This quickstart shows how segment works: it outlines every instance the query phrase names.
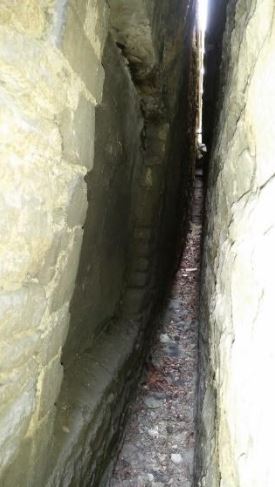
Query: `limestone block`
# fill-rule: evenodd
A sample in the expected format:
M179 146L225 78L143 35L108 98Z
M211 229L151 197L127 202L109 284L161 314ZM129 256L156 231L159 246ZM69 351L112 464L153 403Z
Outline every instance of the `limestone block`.
M0 282L3 289L15 289L19 287L23 281L27 280L29 273L34 275L39 267L40 263L51 244L53 229L51 223L51 217L43 200L43 195L37 195L32 193L32 184L27 188L21 187L15 195L13 189L1 188L3 191L0 200L0 208L1 214L6 215L6 219L10 218L10 226L3 230L1 234L0 253ZM35 171L34 176L33 184L35 184Z
M108 30L108 24L107 26L109 9L105 0L71 0L70 4L77 14L81 23L84 27L84 30L88 39L89 39L94 48L95 52L99 59L101 58L102 52L104 45L105 40Z
M31 192L33 184L35 184L35 170L32 179L28 180L25 185L30 187L23 188L15 196L14 191L2 193L0 204L0 211L8 217L10 217L10 222L17 222L16 226L10 226L5 233L1 234L0 255L1 262L0 269L0 282L3 289L15 289L21 286L22 282L29 280L30 275L34 276L39 270L40 264L51 245L53 237L53 227L51 221L52 217L47 207L47 202L43 199L43 195L39 195ZM42 179L37 173L37 179Z
M59 273L54 284L51 306L53 312L61 307L70 300L74 288L76 276L78 268L81 246L83 235L83 231L78 228L73 232L71 241L66 249L66 253L61 256L61 261L59 264L60 268Z
M106 38L108 31L109 8L105 0L89 0L88 7L86 13L86 17L84 25L84 29L87 36L93 46L96 53L99 58L101 57L105 43Z
M47 284L54 276L57 270L57 261L62 253L66 252L70 238L70 228L77 226L83 226L85 221L87 206L87 191L86 184L84 180L84 172L81 168L64 166L64 172L60 164L59 193L52 203L53 233L51 244L45 253L43 258L40 263L40 268L36 274L41 284Z
M43 4L34 0L26 0L22 1L18 0L11 2L8 0L4 0L1 3L0 20L0 24L5 24L12 25L15 29L24 33L31 37L40 37L44 30L46 22L47 7L46 3Z
M30 373L30 377L25 385L25 387L20 394L14 397L14 390L19 387L19 383L16 380L13 384L13 401L9 403L9 407L2 411L0 422L0 450L1 448L0 469L7 465L15 454L25 434L26 434L35 405L35 397L36 391L34 378L31 374L31 367L26 372ZM3 383L3 378L1 373L1 383ZM1 402L3 397L1 394Z
M0 227L1 240L0 249L1 260L0 273L0 282L5 289L20 287L22 281L29 280L30 276L34 277L38 273L42 263L59 238L60 229L54 226L68 220L67 209L72 205L76 206L74 214L69 210L69 224L83 224L85 211L85 186L83 181L84 169L80 167L71 167L60 161L61 155L61 140L59 132L55 124L51 123L22 123L18 117L14 115L10 107L4 107L0 117L0 137L3 149L0 157L4 159L1 168L1 190L0 205L2 217ZM15 136L12 140L11 133Z
M73 163L77 163L83 165L89 170L93 169L94 155L94 142L95 120L95 109L93 104L82 96L80 96L79 102L76 111L67 109L62 113L60 126L63 142L64 158Z
M150 263L149 259L140 257L141 258L137 258L133 265L133 268L137 271L144 272L148 271L148 270Z
M62 142L58 128L54 121L25 116L20 110L15 110L10 98L9 93L1 93L2 102L2 107L0 117L1 158L18 169L25 169L26 160L29 164L36 165L46 160L57 162L61 159L62 151ZM7 183L9 174L7 166L0 169ZM18 183L18 177L15 181ZM5 85L8 84L6 79Z
M57 263L61 253L67 247L69 240L69 233L67 229L63 227L61 230L57 231L50 247L46 253L44 258L41 263L41 267L37 275L38 280L41 285L46 285L53 279L55 275L58 270Z
M64 36L62 43L62 50L74 71L78 74L85 84L87 88L97 102L101 102L104 76L104 71L100 61L97 56L92 45L88 39L84 31L78 16L73 8L69 6L68 11Z
M45 486L45 478L47 470L49 467L49 451L52 447L52 438L54 426L55 411L50 411L38 424L32 439L32 459L31 457L32 464L30 472L31 472L31 481L33 486ZM18 467L20 468L20 464Z
M1 478L1 487L42 486L45 482L45 471L47 467L47 463L48 453L51 446L51 436L53 432L54 415L52 412L47 415L39 422L33 435L27 435L20 444L20 447L12 464L7 467L4 472L3 478Z
M52 408L56 400L59 393L62 380L63 376L63 368L60 362L60 358L59 353L42 371L38 380L38 390L40 394L39 401L39 419L43 418Z
M31 455L32 451L32 438L28 437L24 438L12 463L5 468L1 482L2 487L17 487L30 484Z
M146 272L134 272L130 275L129 282L129 286L133 288L144 288L148 282L150 277L148 273Z
M0 336L2 340L6 340L16 335L29 333L35 329L38 329L46 307L46 296L43 287L37 284L29 284L16 291L4 292L0 293Z
M271 36L269 43L266 43L261 57L257 61L258 65L257 76L254 76L251 83L251 88L248 94L247 104L248 118L252 127L255 146L257 147L257 155L258 163L256 169L256 174L258 186L262 186L274 173L274 167L273 148L275 136L275 129L272 116L270 116L270 111L271 103L274 104L275 92L272 80L275 74L275 61L272 44L274 42ZM270 13L262 14L261 15L261 21L263 24L268 21ZM253 37L255 36L255 32L253 32Z
M69 0L69 4L73 9L79 18L80 21L83 26L84 24L87 14L88 4L90 7L90 3L93 10L97 4L97 0Z
M135 289L129 289L127 290L123 299L123 309L124 317L131 317L135 315L137 313L141 312L144 305L145 298L143 289L138 289L133 288Z
M27 391L35 390L37 377L38 377L38 370L39 366L37 362L34 358L29 358L29 360L21 365L20 367L8 370L0 369L1 391L1 401L0 408L2 413L9 409L9 405L11 401L15 401L22 396L26 395Z
M87 209L88 204L87 199L87 187L82 175L80 176L69 189L70 197L67 214L67 223L69 227L73 227L78 225L82 226L84 225Z
M51 314L47 324L48 328L42 338L41 348L39 352L39 356L41 361L44 366L51 361L53 357L57 356L59 352L65 341L66 336L68 331L70 315L68 309L69 307L67 303L64 306L54 313Z
M58 270L57 264L60 256L66 253L69 243L71 237L70 228L77 226L83 226L85 221L87 205L87 194L86 184L81 173L80 174L76 173L71 179L67 181L66 187L64 187L64 197L60 204L56 201L56 206L54 214L54 217L56 225L56 231L53 237L51 245L45 254L45 256L41 263L37 276L40 283L44 285L49 283L54 277Z
M140 239L136 239L134 246L136 254L139 258L150 259L151 256L153 252L153 247L151 243L145 240Z
M5 340L1 339L0 344L1 370L1 372L19 366L27 360L31 356L35 354L39 348L40 344L41 336L41 332L32 330L32 331L25 333L22 335L10 335L10 337Z
M26 161L20 170L10 169L6 170L8 180L3 178L0 184L3 190L0 200L0 204L7 223L9 216L10 222L14 221L18 225L6 228L3 223L0 247L1 262L0 269L0 282L4 289L16 289L23 282L39 275L45 261L54 266L58 253L58 247L62 238L62 232L59 227L67 223L71 225L83 225L86 211L86 188L83 178L83 170L77 166L71 168L66 164L61 163L56 167L38 165L30 168ZM18 179L19 186L15 196L13 186Z
M64 58L61 52L45 43L39 42L0 26L0 60L2 85L0 91L4 94L3 101L15 104L18 111L14 110L15 120L18 117L26 123L34 124L38 121L42 123L46 120L54 120L56 114L62 111L65 106L76 106L80 87L80 82ZM21 120L21 128L25 125Z

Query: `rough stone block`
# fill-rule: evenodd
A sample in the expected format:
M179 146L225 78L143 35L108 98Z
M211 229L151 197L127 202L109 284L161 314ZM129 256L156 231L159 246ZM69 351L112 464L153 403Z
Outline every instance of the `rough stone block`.
M87 189L86 184L83 178L80 178L75 186L72 190L71 196L70 203L67 214L67 222L69 227L79 226L83 226L85 222L86 215L88 203L87 200Z
M107 23L108 19L108 6L104 0L71 0L70 4L77 14L87 36L94 48L96 55L100 57L103 48L106 35L108 31L108 27Z
M144 296L144 291L140 289L128 289L125 294L124 298L123 299L123 316L126 317L130 317L142 311L142 309L144 302L145 297Z
M0 209L5 216L5 224L1 229L0 254L1 258L0 273L0 284L5 289L14 289L21 287L22 283L38 276L49 253L58 255L57 242L60 238L62 228L68 219L71 225L83 225L86 209L86 189L83 177L85 170L78 166L72 166L60 161L57 167L51 159L48 164L32 166L27 160L22 160L17 171L13 166L8 166L6 170L6 179L3 178L0 184L1 188ZM15 197L13 188L16 180L19 187ZM16 224L16 232L12 231ZM55 267L54 259L51 267ZM51 260L54 255L50 255Z
M32 463L31 486L42 486L46 485L46 475L49 468L52 468L49 464L49 452L52 447L52 438L54 426L55 415L55 411L52 411L44 417L38 424L33 436L32 441Z
M97 56L92 45L88 39L78 16L73 8L69 6L68 10L68 14L64 36L62 44L62 51L74 70L81 78L97 103L101 102L104 76L104 71L100 61Z
M28 0L28 2L4 2L4 5L1 6L0 17L0 24L5 25L13 25L15 29L26 34L31 37L40 37L45 29L47 9L35 0Z
M148 270L150 263L149 259L148 259L144 257L139 257L141 258L138 258L134 261L133 266L134 270L141 272L144 272Z
M43 369L39 378L38 385L40 391L39 406L39 419L43 418L52 408L56 400L59 393L62 380L63 376L63 368L60 362L60 356L58 355Z
M74 232L71 240L68 246L66 254L63 255L62 260L60 272L58 276L53 290L52 301L51 305L52 311L55 311L61 307L67 302L71 299L72 293L75 285L75 281L78 268L81 245L83 236L83 232L81 229L77 228Z
M67 109L61 114L61 132L63 140L64 156L69 162L81 164L89 170L93 169L94 157L94 141L95 119L95 108L93 104L81 95L79 99L78 107L75 112L71 110Z
M41 343L41 332L37 332L33 330L31 332L29 331L24 334L16 335L11 335L8 339L4 341L0 340L1 371L6 371L13 368L18 367L23 363L28 360L29 357L35 355L38 351L40 347Z
M55 235L51 245L47 252L46 251L45 257L42 262L41 267L37 275L38 280L41 285L47 285L54 277L58 269L57 263L61 253L67 248L69 240L69 234L66 228L63 227L61 231L60 229Z
M39 358L44 366L51 361L53 357L57 356L61 348L64 344L67 335L69 324L70 315L68 310L69 306L67 303L63 307L54 313L51 314L48 323L47 322L48 329L44 337L42 338L40 351L39 354Z
M15 456L26 433L35 407L35 393L36 395L35 381L34 377L31 377L22 392L13 399L13 400L4 411L2 410L0 421L0 447L1 451L0 468L2 468L9 464ZM13 389L19 387L19 385L16 381L13 385ZM27 373L31 373L30 367ZM1 383L3 383L3 377L1 377ZM1 401L3 400L3 396L1 396ZM14 389L12 393L14 396Z
M136 250L136 253L139 257L144 258L150 258L151 255L153 251L152 243L142 239L138 239L140 240L136 240L134 245Z
M73 71L64 66L65 62L64 56L59 51L55 50L45 42L36 41L21 33L16 32L12 29L1 28L0 33L0 40L1 76L5 81L2 86L3 92L3 104L11 104L15 121L15 127L19 122L22 130L27 128L31 131L34 127L39 129L39 125L45 129L48 122L53 122L56 115L68 105L74 105L79 90L79 86ZM47 143L50 151L53 146L53 139ZM26 139L23 147L30 145ZM24 120L24 124L20 124L21 116ZM35 157L37 153L33 152L31 156ZM16 146L17 150L22 146ZM13 129L12 134L16 135ZM13 105L15 99L17 102Z
M1 487L15 487L30 486L30 472L32 467L31 463L32 443L32 438L25 438L20 444L16 455L12 464L7 467L4 471L3 477L1 480Z
M136 228L134 234L135 238L150 241L152 238L152 228L150 227L143 227L139 228Z
M93 8L97 2L97 0L69 0L69 4L76 13L77 14L82 25L84 25L85 20L87 13L87 8L89 4L91 4Z
M18 398L27 394L27 392L32 390L36 388L36 383L38 375L38 363L34 358L30 358L26 363L22 363L20 367L6 370L0 369L1 397L0 409L3 416L8 409L9 409L11 401L17 401Z
M100 58L103 51L105 41L108 31L109 7L105 0L96 0L93 2L89 1L89 7L86 12L86 17L84 25L84 29L87 36L91 43L94 47L96 53Z
M143 288L145 287L150 277L147 272L133 272L130 277L129 280L129 285L130 287Z
M15 291L5 292L0 293L0 335L1 339L6 340L11 337L21 333L33 330L38 328L46 308L46 298L44 288L37 284L29 284L24 286L20 289Z
M44 203L40 201L36 196L31 197L28 204L23 200L29 199L29 195L26 194L20 189L17 194L19 204L16 209L12 208L7 201L11 195L6 193L4 201L0 202L0 209L1 213L6 211L10 218L10 222L16 224L16 236L10 231L6 231L1 237L0 252L1 265L0 266L0 281L2 288L9 290L19 288L23 282L28 280L28 275L35 275L39 268L40 263L51 244L52 238L52 231L50 220L50 216L45 207Z

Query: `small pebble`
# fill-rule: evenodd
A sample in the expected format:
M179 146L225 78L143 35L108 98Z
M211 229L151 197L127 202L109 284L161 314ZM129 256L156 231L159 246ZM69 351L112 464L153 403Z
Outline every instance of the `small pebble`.
M182 463L183 460L181 454L172 454L171 457L172 462L177 465L180 465L178 464Z
M173 432L173 427L171 425L167 425L166 429L168 433L168 434L172 434Z
M159 400L153 397L146 397L144 400L145 405L150 409L156 409L162 406L162 402Z
M169 343L171 341L169 336L166 334L161 334L160 337L160 342L164 344Z
M158 438L159 434L158 429L149 429L148 431L148 435L152 438Z

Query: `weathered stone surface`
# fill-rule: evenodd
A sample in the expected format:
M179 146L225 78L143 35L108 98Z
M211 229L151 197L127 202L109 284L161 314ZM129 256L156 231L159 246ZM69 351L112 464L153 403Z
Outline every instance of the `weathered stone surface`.
M73 163L78 163L84 166L89 170L92 170L94 159L94 142L95 120L95 108L93 103L82 96L79 99L77 109L75 110L66 109L61 115L61 131L64 148L64 157L69 161ZM86 137L88 133L90 137Z
M88 210L85 224L82 250L75 291L71 307L71 325L64 355L64 362L70 361L76 351L80 352L82 348L87 346L87 342L91 343L95 335L116 315L123 291L132 227L131 216L132 194L134 187L133 174L143 162L140 147L140 133L142 122L138 98L128 72L118 50L110 37L107 42L103 59L106 79L104 89L102 105L96 109L95 165L92 171L88 173L86 179L88 187Z
M46 306L46 296L43 287L36 284L25 284L20 290L7 292L2 292L0 296L0 330L2 339L6 339L12 336L33 330L38 328L44 313Z
M80 77L84 82L86 87L92 94L96 102L101 102L104 73L102 65L95 52L93 47L85 33L83 24L81 22L74 8L69 5L67 14L65 34L62 43L62 50L73 69Z
M56 311L63 306L66 302L70 301L74 289L76 276L79 262L79 257L83 235L82 229L77 228L73 233L69 235L68 244L65 252L63 252L60 256L58 264L59 272L53 282L53 298L51 304L51 310Z
M275 434L273 416L275 401L272 372L275 363L273 346L274 338L274 318L273 313L274 289L273 282L275 269L274 265L275 225L274 211L274 131L275 89L271 80L275 73L274 3L269 0L248 3L241 0L229 3L224 44L220 106L221 110L213 143L207 204L207 232L204 249L204 267L202 305L201 344L201 371L200 408L203 412L199 433L197 473L197 485L209 487L221 486L226 487L272 486L275 480L271 452Z
M41 391L40 397L39 412L39 419L43 418L52 408L58 396L63 376L63 369L60 363L60 358L59 354L54 358L47 365L43 370L38 380L38 387Z
M50 2L44 2L44 5L39 4L34 0L28 0L25 2L14 2L4 1L1 7L0 20L0 24L5 25L14 24L15 29L31 37L40 37L44 32L46 25L46 17L49 13L50 7Z
M120 427L126 413L125 405L141 367L145 351L143 344L145 326L158 299L157 284L164 272L157 272L164 256L168 263L172 253L166 253L164 242L171 240L171 249L176 246L175 229L182 211L171 212L176 217L168 218L168 207L174 210L181 200L186 207L189 193L179 194L184 175L186 184L192 176L192 147L189 160L182 164L184 151L189 152L188 141L180 148L182 137L178 126L189 111L190 83L189 66L194 15L191 5L178 0L172 10L165 2L106 2L102 0L53 0L13 2L4 0L0 15L0 91L1 103L0 126L1 157L0 198L0 303L1 403L0 408L1 454L0 484L6 487L97 485L106 483L114 456L114 447L121 435ZM116 42L126 42L124 51L109 37L103 59L102 55L108 30L112 30ZM190 40L181 56L185 14L188 18L186 36ZM165 93L173 91L173 102L165 101ZM127 297L132 291L140 295L131 302ZM121 319L128 305L130 320ZM164 177L170 168L170 182L166 185ZM161 21L170 12L166 26ZM171 187L172 180L178 181L176 189ZM146 347L152 329L147 330Z
M1 408L1 424L0 426L1 440L0 446L1 450L1 468L2 472L7 465L13 460L28 429L35 406L35 383L37 371L32 360L21 374L21 378L18 374L13 373L13 377L8 377L7 391L6 392L5 376L1 373L1 388L3 393L1 397L4 402ZM6 407L2 408L4 404ZM13 378L13 383L11 383Z
M152 37L152 28L151 19L149 15L148 8L150 3L153 8L153 1L142 2L138 0L110 0L111 16L110 20L114 37L117 43L121 46L124 53L130 63L139 65L138 76L143 77L149 74L156 65L158 61Z
M103 81L103 71L98 57L107 32L106 22L98 34L95 48L92 44L91 10L96 8L97 2L83 7L81 32L76 47L82 43L91 59L97 58L97 69L100 75L95 82L86 64L78 65L72 53L71 65L60 48L64 37L64 46L68 46L68 12L66 2L46 0L42 2L27 1L2 2L0 17L1 112L0 119L1 164L0 231L0 346L1 362L0 366L1 398L0 412L1 454L0 484L6 487L44 485L45 460L51 440L56 398L59 392L62 375L60 356L68 328L68 305L74 286L87 204L85 177L86 167L93 167L94 103L100 97ZM65 130L62 115L67 113L70 117ZM100 2L100 11L106 18L107 8ZM85 79L80 79L81 72Z
M56 312L51 314L49 319L47 321L47 327L44 331L42 336L41 341L40 347L38 353L39 359L43 366L48 364L52 358L57 356L60 351L61 347L64 343L68 332L70 315L68 311L69 303L67 303Z
M47 486L66 485L73 481L83 485L98 481L111 459L112 453L109 449L109 442L113 435L113 427L121 413L121 407L117 401L120 394L130 393L124 390L123 383L118 380L121 374L125 375L130 381L129 367L138 330L136 326L130 326L127 322L110 325L108 332L102 335L98 342L96 347L88 347L80 356L76 356L73 365L67 371L65 366L65 378L62 388L62 393L59 399L54 450L52 452L52 460L56 463L56 455L59 455L56 466L51 470ZM113 404L112 415L110 409ZM70 394L73 388L74 394Z

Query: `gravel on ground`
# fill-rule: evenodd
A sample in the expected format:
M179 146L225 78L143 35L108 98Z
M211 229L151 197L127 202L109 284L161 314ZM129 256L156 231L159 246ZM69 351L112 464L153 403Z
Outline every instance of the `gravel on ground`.
M110 482L110 487L162 487L166 486L181 487L192 487L195 434L195 412L197 373L198 319L201 225L202 203L202 178L198 174L196 181L191 224L186 246L166 308L161 319L158 335L146 365L146 369L135 402L131 407L130 417L126 427L124 442Z

